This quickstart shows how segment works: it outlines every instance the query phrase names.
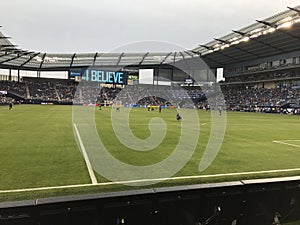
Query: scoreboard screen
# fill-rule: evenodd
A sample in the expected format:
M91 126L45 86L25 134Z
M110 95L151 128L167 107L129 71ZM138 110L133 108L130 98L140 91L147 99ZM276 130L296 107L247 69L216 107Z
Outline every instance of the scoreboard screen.
M86 69L82 70L70 70L70 76L81 76L81 79L85 81L96 82L110 84L114 84L127 85L128 77L128 72L122 71L110 71L106 70L90 69Z

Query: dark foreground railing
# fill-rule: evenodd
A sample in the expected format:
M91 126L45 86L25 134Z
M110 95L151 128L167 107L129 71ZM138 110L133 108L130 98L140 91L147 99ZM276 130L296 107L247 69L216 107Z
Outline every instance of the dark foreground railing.
M246 180L234 182L219 183L163 188L156 188L143 190L89 195L60 197L25 201L0 203L0 224L41 225L77 224L90 225L172 225L176 224L189 225L217 224L224 225L259 225L300 224L297 220L300 220L300 177L281 178L252 180Z

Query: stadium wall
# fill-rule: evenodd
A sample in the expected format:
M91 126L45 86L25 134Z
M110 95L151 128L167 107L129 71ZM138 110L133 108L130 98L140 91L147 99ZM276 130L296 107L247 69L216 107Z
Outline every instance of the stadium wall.
M245 180L232 182L175 187L156 188L123 192L108 193L92 195L61 197L42 199L37 199L26 201L0 203L0 224L20 224L24 225L35 224L45 225L56 224L115 225L125 224L136 225L154 225L183 224L192 225L211 224L234 225L232 224L246 225L283 224L289 222L289 224L300 219L300 177L292 177L288 178L279 178L255 180Z

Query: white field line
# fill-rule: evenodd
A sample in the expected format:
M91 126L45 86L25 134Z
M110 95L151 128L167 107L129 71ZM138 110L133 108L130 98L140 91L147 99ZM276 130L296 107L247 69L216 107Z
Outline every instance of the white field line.
M271 142L276 143L290 146L295 147L296 147L300 148L300 145L292 144L284 142L285 141L291 141L293 140L286 140L282 141L273 141ZM299 140L295 140L293 141L298 141Z
M159 181L170 181L174 180L193 179L205 178L220 177L233 176L244 175L248 175L259 174L270 173L291 172L300 171L300 168L295 168L291 169L271 170L260 171L244 172L233 173L217 174L206 175L186 176L177 177L165 178L143 179L139 180L121 181L111 182L107 182L92 184L79 184L75 185L55 186L50 187L28 188L24 189L8 190L0 190L0 194L7 193L25 192L34 191L53 190L58 189L77 188L81 187L102 186L106 186L120 184L126 185L127 184L135 183Z
M84 159L86 163L87 168L89 173L90 179L91 177L92 184L97 184L97 180L93 170L89 159L81 138L78 130L76 124L74 124L75 131L79 142L80 147L82 151Z
M291 141L294 142L292 141L296 142L300 142L300 140L280 140L283 141Z

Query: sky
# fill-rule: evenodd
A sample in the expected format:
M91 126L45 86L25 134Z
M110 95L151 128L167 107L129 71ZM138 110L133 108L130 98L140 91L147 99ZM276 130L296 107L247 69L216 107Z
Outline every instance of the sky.
M1 0L0 31L6 35L12 37L11 42L23 49L50 53L109 52L124 48L128 49L134 42L144 46L144 51L153 51L154 47L148 43L154 42L159 44L163 51L173 51L177 48L191 49L225 35L234 30L240 29L254 23L256 19L261 20L285 10L287 6L294 7L300 4L300 0L178 0L53 0L49 1L35 0Z

